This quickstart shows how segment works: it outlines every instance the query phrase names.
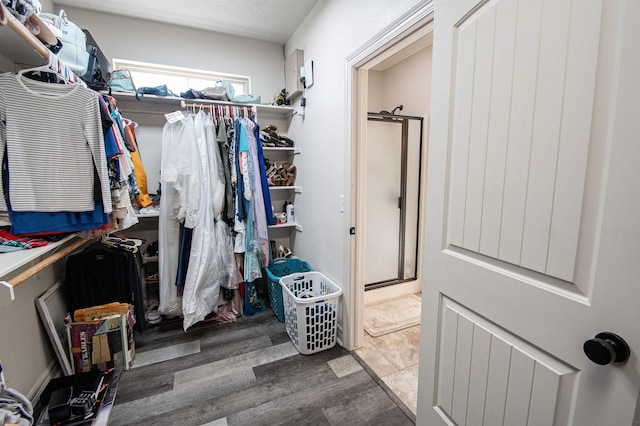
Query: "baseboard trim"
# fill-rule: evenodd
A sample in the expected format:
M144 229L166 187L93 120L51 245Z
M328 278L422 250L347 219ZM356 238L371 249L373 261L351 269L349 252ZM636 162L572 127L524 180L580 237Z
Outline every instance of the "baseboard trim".
M29 392L27 398L35 405L39 398L41 394L51 379L55 378L60 376L62 372L58 365L57 360L52 360L47 367L43 372Z

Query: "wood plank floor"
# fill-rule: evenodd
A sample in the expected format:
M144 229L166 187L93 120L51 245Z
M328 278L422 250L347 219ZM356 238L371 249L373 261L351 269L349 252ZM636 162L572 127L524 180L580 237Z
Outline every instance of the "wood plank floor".
M136 336L136 358L133 369L123 372L109 425L179 425L184 426L283 425L413 425L413 420L404 413L409 411L394 397L390 397L377 379L370 375L349 352L338 346L312 355L300 355L288 338L284 327L269 310L255 316L238 318L234 324L200 323L184 333L181 321L164 323Z

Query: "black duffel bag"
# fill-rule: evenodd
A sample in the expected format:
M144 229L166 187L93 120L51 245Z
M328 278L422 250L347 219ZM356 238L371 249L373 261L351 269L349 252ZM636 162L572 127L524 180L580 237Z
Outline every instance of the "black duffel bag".
M87 71L81 78L91 89L98 91L104 91L109 89L109 85L112 69L111 64L98 46L96 42L88 30L84 29L82 30L86 35L86 46L90 56Z

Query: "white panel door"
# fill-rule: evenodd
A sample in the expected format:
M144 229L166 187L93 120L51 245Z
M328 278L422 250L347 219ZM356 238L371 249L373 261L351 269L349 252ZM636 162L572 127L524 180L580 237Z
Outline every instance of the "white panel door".
M640 387L640 133L640 2L631 0L436 0L432 100L429 152L418 407L418 425L631 425L635 419ZM632 352L627 362L598 365L587 358L582 344L604 330L624 337Z

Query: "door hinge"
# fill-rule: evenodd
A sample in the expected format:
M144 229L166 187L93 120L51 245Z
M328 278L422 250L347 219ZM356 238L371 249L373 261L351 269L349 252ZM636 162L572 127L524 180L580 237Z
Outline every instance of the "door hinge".
M351 235L355 235L356 233L356 229L355 227L351 227L349 230L349 234Z

